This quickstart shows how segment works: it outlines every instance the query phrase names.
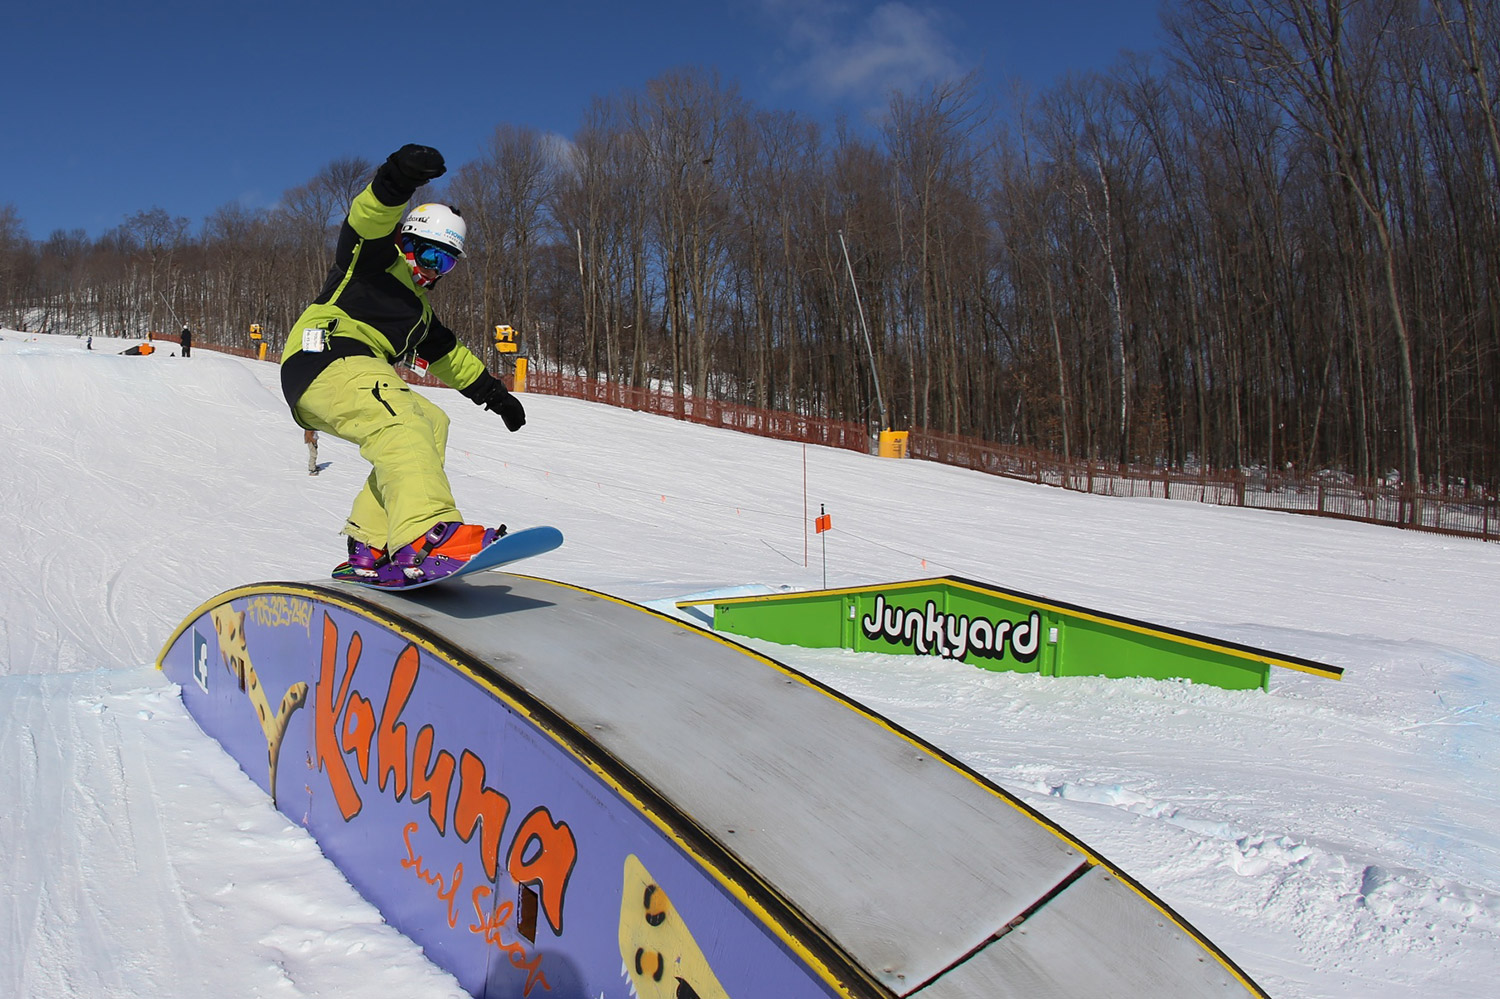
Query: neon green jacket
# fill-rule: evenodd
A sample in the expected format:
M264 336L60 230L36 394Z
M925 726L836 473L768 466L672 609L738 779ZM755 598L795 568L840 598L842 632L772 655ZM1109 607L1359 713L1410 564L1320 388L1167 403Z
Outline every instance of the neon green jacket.
M322 290L292 327L280 362L283 393L294 414L303 391L336 359L357 354L408 363L419 357L428 363L428 372L453 389L466 389L485 373L485 366L434 314L425 289L417 285L407 262L393 238L407 206L383 204L368 186L354 198L341 228L334 260ZM322 351L304 350L305 330L321 330L326 345Z

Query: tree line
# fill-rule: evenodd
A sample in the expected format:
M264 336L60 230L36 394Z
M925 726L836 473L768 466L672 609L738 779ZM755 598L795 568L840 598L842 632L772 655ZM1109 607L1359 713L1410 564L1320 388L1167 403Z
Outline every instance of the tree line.
M1364 481L1395 475L1408 484L1500 484L1500 7L1490 0L1180 0L1163 11L1164 46L1035 94L986 92L974 75L891 96L877 126L825 128L795 112L756 107L710 69L675 69L633 91L596 98L568 139L502 123L480 154L419 195L458 204L470 226L467 260L435 293L439 314L479 352L499 322L520 330L534 364L633 386L662 382L681 392L814 416L967 435L1077 457L1187 469L1335 470ZM357 156L333 161L267 211L226 204L195 230L158 207L134 213L101 239L64 231L31 241L14 206L0 205L0 318L57 332L166 330L187 321L205 341L245 346L253 322L277 345L323 280L338 222L376 163Z

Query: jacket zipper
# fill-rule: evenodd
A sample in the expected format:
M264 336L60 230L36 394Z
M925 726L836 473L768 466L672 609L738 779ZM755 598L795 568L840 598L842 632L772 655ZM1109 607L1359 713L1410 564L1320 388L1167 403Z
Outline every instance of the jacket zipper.
M381 404L393 417L397 415L394 410L382 396L378 382L372 389L372 393L375 400Z

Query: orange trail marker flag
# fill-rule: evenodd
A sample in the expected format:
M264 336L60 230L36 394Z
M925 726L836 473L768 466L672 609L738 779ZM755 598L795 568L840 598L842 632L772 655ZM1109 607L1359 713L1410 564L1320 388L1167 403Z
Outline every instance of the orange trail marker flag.
M824 513L818 516L815 520L815 533L820 534L831 529L831 515Z

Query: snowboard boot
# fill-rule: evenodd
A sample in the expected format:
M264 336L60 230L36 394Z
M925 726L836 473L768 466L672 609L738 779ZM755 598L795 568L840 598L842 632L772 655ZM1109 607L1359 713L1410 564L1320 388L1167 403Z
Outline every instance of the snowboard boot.
M376 568L381 585L398 585L441 578L454 572L475 555L505 533L504 525L498 529L457 522L438 522L417 540L392 552L388 564Z
M336 579L374 580L378 577L380 567L389 561L384 550L373 547L352 537L348 537L348 548L349 560L334 569L332 575Z

